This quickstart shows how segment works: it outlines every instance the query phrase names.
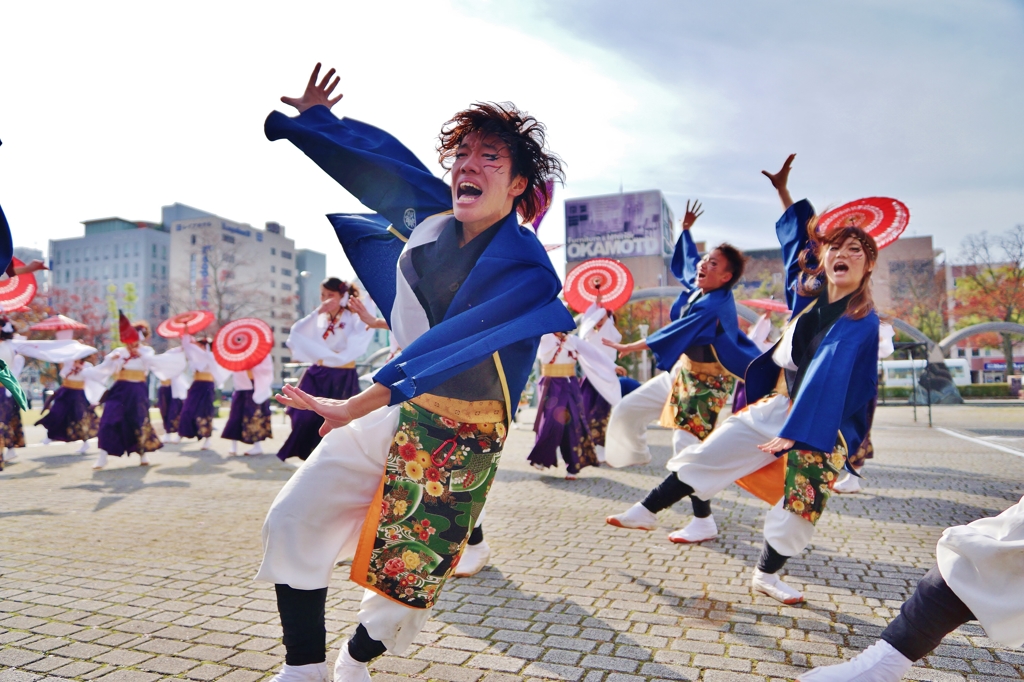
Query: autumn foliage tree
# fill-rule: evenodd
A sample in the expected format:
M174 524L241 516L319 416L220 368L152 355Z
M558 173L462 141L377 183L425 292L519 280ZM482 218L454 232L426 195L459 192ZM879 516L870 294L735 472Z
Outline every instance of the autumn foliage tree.
M992 236L985 232L967 237L962 244L962 259L964 263L956 285L956 322L958 328L981 322L999 321L1024 323L1024 225L1018 225L1003 235ZM1013 343L1011 334L1002 334L1002 349L1009 374L1013 367Z

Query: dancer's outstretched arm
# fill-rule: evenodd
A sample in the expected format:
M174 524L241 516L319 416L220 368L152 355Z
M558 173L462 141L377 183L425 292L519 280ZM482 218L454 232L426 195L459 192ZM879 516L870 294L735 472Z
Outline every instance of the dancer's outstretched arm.
M296 387L284 385L283 394L278 394L274 397L279 403L296 409L311 410L324 417L324 422L319 431L320 436L325 436L334 429L343 427L352 421L362 417L379 408L387 406L390 400L390 390L382 384L374 383L371 387L347 400L330 399L313 396Z
M793 160L795 159L796 153L789 155L781 168L778 172L773 174L762 169L762 174L768 178L777 191L784 208L787 209L794 203L788 189L788 178Z

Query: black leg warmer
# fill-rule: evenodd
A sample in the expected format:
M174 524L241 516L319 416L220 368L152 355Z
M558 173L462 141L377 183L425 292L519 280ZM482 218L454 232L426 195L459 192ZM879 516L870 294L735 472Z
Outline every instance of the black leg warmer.
M278 606L283 632L283 640L286 650L285 662L289 665L297 666L324 662L326 658L325 606L327 593L327 588L312 590L298 590L283 584L276 584L276 589Z
M780 570L790 557L782 555L778 552L765 540L763 549L757 565L758 569L765 573L773 574Z
M641 504L650 511L656 513L668 508L694 492L693 488L679 480L675 473L672 473L650 492Z
M360 622L354 634L347 644L349 653L356 661L365 663L370 661L386 652L386 648L384 644L371 638L364 626Z
M691 493L690 497L694 518L706 518L712 515L712 510L710 501L702 500Z
M484 540L484 536L482 528L482 525L478 526L475 526L472 531L470 537L468 541L468 545L478 545Z
M975 619L971 611L946 584L937 567L933 567L918 584L913 594L902 606L899 614L882 633L881 637L911 661L918 661L939 645L943 637L968 621Z

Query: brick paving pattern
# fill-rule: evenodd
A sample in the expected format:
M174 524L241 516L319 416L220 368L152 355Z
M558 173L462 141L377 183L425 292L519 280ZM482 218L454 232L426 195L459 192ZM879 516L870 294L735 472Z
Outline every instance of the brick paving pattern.
M526 427L512 432L488 506L487 538L494 551L489 567L475 577L451 581L425 630L403 657L385 656L371 666L375 679L385 682L411 678L452 682L510 682L527 679L579 682L639 682L643 680L703 680L707 682L790 680L809 666L837 661L871 644L933 561L935 543L943 528L999 512L1024 495L1024 458L938 432L912 420L908 407L881 407L874 436L879 455L866 468L869 488L863 495L833 498L812 547L784 569L788 581L806 592L807 604L788 607L749 591L750 570L760 550L764 503L733 487L713 502L721 536L702 546L678 546L667 541L666 533L687 521L686 505L661 514L663 530L648 533L612 528L602 520L635 502L665 475L671 433L652 428L653 465L626 470L587 469L575 483L532 470L524 463L533 435ZM91 471L92 456L69 455L73 445L30 446L0 477L0 682L47 682L71 678L107 682L154 682L164 679L253 682L270 676L284 660L272 586L252 581L260 559L260 527L264 513L294 468L271 457L226 457L226 440L216 443L217 451L200 452L194 440L151 455L154 466L139 468L137 457L116 461L100 473ZM908 680L1024 680L1024 652L995 647L976 624L967 624L912 670ZM974 437L995 433L999 443L1023 450L1008 432L1024 423L1024 408L947 407L935 409L936 424ZM347 568L336 570L328 602L329 661L352 629L360 592L347 578ZM281 443L286 430L275 417L276 439L268 451ZM27 440L37 444L43 435L31 426Z

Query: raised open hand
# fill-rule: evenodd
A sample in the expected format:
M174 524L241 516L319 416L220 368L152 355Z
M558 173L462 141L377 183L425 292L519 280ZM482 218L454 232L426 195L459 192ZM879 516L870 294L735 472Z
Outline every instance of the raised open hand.
M703 213L702 206L698 200L694 200L692 208L688 199L687 201L686 212L682 221L682 230L689 230L696 221Z
M788 179L792 163L795 158L796 154L789 154L781 169L778 172L773 174L762 169L762 174L766 176L771 182L774 188L776 189L785 208L789 208L793 202L788 190Z
M770 173L764 169L760 174L772 181L772 187L780 191L786 188L789 184L789 173L790 169L793 165L793 161L796 157L796 154L790 154L780 168L778 173Z
M323 105L330 109L344 96L340 93L335 97L330 97L340 81L339 77L335 76L336 69L330 69L321 81L317 84L321 63L317 63L310 77L303 95L297 98L282 96L280 101L294 107L301 113L316 105Z
M285 385L283 389L283 394L278 394L274 397L278 402L292 408L313 411L323 417L325 421L318 431L321 436L325 436L332 430L347 425L353 418L347 405L348 401L317 397L311 395L296 387Z

